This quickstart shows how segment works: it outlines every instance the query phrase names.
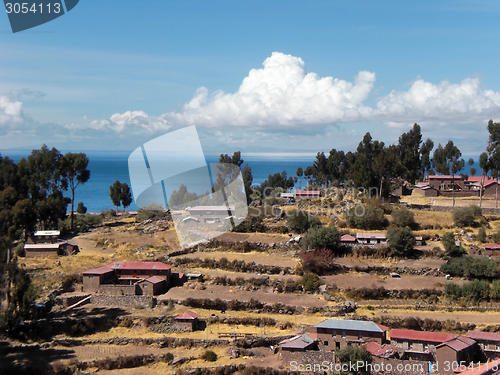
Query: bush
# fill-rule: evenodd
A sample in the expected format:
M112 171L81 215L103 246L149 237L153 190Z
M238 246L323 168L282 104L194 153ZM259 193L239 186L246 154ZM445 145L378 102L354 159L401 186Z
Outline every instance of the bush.
M482 243L485 243L486 241L486 229L483 225L479 230L476 238L478 238L476 239Z
M267 230L267 229L263 222L262 216L258 215L260 216L248 216L237 226L234 229L235 232L247 233L264 232Z
M287 213L287 223L290 229L294 231L299 233L303 233L313 227L321 226L321 223L317 217L313 216L306 212L301 210L292 210Z
M18 257L22 257L25 256L24 245L24 244L25 243L21 242L17 244L15 248L15 253Z
M318 289L321 283L321 281L318 275L314 273L307 273L302 276L301 284L304 288L304 290L309 291L314 291Z
M407 257L412 256L416 242L415 237L412 231L407 227L404 228L392 228L388 230L387 235L389 248L392 256Z
M360 229L373 230L377 230L386 228L389 224L388 220L385 218L383 209L379 208L369 205L365 206L365 211L363 215L359 215L360 212L354 208L349 211L348 216L348 221L350 226Z
M459 227L464 227L468 226L470 227L478 224L474 221L478 218L482 216L481 208L475 205L472 205L468 207L458 208L453 211L453 216L454 224Z
M469 256L465 256L457 261L442 264L440 269L444 273L450 274L451 276L462 277L466 277L470 279L485 279L492 280L500 277L500 264L495 260L484 258L474 258Z
M318 226L309 229L306 234L303 241L303 245L305 249L315 249L326 248L330 250L336 251L339 247L340 236L338 231L336 227L322 227Z
M75 211L79 214L85 214L87 213L87 209L84 205L83 202L79 202L77 205L77 210Z
M162 205L160 204L151 203L151 204L139 209L137 213L137 219L141 221L152 219L163 218L168 216L168 212L164 210Z
M401 208L399 209L393 210L391 215L393 223L399 227L407 227L414 228L416 224L415 219L414 213L405 208Z
M346 348L337 351L336 356L341 364L358 363L359 360L364 364L369 364L372 360L371 355L364 346L347 346Z
M320 275L329 273L337 268L334 262L334 257L335 255L332 250L324 248L322 249L301 252L300 256L302 264L302 267L305 272L313 272Z
M458 246L453 233L452 232L448 232L443 235L442 240L446 255L452 257L460 257L467 254L467 251L462 246Z
M208 350L204 353L203 358L204 359L209 362L216 362L217 360L217 354L214 352L210 350Z

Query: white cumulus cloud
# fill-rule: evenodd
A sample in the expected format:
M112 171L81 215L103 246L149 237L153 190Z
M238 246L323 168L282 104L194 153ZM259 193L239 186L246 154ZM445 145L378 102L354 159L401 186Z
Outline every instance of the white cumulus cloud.
M143 131L145 130L152 133L159 131L165 131L171 128L171 123L166 119L166 115L156 116L147 115L144 111L128 111L122 114L118 113L114 114L108 119L102 120L95 120L90 123L90 127L94 129L110 129L118 133L126 131Z
M16 100L12 100L8 95L0 96L0 128L13 128L23 123L24 122L23 107L23 102Z

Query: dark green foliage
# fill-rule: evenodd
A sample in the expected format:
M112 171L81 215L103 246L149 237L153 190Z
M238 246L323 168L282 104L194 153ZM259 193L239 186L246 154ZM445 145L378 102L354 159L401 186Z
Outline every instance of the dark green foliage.
M168 217L168 212L164 210L162 205L160 204L156 204L152 203L144 207L142 207L138 210L137 217L138 220L142 221L150 219L157 219L164 218Z
M483 279L492 280L500 277L500 263L494 260L486 258L475 258L468 256L464 256L458 260L442 264L440 270L444 273L452 275L450 276L463 277L471 279Z
M478 231L478 233L476 237L476 239L482 243L485 243L486 241L486 230L484 226L482 226Z
M311 215L307 212L300 210L289 210L286 215L287 223L290 229L294 231L299 233L303 233L313 227L319 226L322 224L317 217Z
M83 202L79 202L77 206L77 213L80 214L85 214L87 212L87 208L84 206Z
M18 243L15 248L15 254L18 256L24 256L25 254L24 247L24 243L22 242L20 243Z
M398 149L399 159L401 164L402 172L401 177L413 184L421 177L420 173L422 166L420 155L421 150L420 145L422 141L421 129L419 125L415 123L410 131L401 135L399 138Z
M482 215L481 209L477 205L472 205L468 207L458 208L453 211L453 216L454 224L459 227L476 226L477 224L475 221L476 219L481 217Z
M350 226L355 228L367 230L378 230L386 228L389 224L387 219L385 218L383 209L370 205L366 205L364 212L358 208L356 209L351 209L348 214L348 221Z
M318 289L321 284L321 281L318 275L314 273L307 273L303 275L301 280L301 284L304 288L304 290L309 291L314 291Z
M265 232L267 229L263 222L262 216L258 215L260 216L248 216L237 226L234 229L235 232L250 233L261 232Z
M467 251L460 245L459 247L457 244L453 233L452 232L448 232L443 235L442 240L446 255L452 257L460 257L467 254Z
M392 256L405 257L410 257L413 253L414 247L416 243L415 237L412 231L407 227L403 228L390 228L387 233L388 243Z
M468 298L474 301L488 300L490 296L490 286L487 280L477 280L477 279L470 282L466 283L461 286L453 283L447 283L445 286L445 294L448 296L452 296L457 298L462 297Z
M500 244L500 231L497 232L492 235L492 240L493 242L498 244L499 242Z
M393 210L391 215L392 217L393 223L399 227L408 227L413 228L415 225L415 218L414 213L405 208L401 208Z
M353 364L360 363L367 364L371 363L372 359L371 355L364 346L359 346L351 345L353 346L348 346L344 349L336 351L336 356L340 363L345 364ZM357 373L366 371L363 367L359 367Z
M434 167L436 172L445 175L450 175L455 176L463 169L465 165L465 161L460 158L462 154L458 148L454 144L450 139L444 148L439 144L433 154L432 163ZM453 203L453 207L455 204L455 188L452 189ZM455 182L452 180L453 184Z
M204 353L203 357L206 361L211 362L216 362L217 360L217 354L214 352L210 350L208 350Z
M67 152L61 159L62 166L61 169L67 185L71 192L71 229L73 229L73 224L75 193L76 188L81 184L87 182L90 177L90 172L87 168L89 160L85 153L75 153Z
M337 252L339 248L339 244L340 236L338 231L336 227L328 227L316 226L308 230L303 240L303 245L305 249L318 249L325 248Z
M131 192L129 187L127 183L120 183L117 179L110 187L110 197L112 202L116 207L118 212L118 207L122 205L125 210L133 201Z

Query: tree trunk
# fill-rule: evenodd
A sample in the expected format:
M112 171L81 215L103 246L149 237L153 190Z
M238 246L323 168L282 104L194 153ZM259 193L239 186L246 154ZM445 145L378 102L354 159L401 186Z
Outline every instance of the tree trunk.
M483 189L484 187L484 180L485 176L484 173L483 173L481 181L480 192L480 198L479 207L482 207Z
M452 189L453 205L454 208L455 204L455 196L454 191L455 193L454 184L454 175L452 175Z
M73 231L74 215L74 198L75 196L74 189L72 189L72 195L71 206L71 210L70 223L71 231Z
M497 178L496 191L496 203L495 208L498 208L498 180Z

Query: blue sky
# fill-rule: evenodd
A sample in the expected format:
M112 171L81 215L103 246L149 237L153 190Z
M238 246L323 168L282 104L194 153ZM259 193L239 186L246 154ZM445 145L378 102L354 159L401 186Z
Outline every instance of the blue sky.
M71 12L51 22L27 31L12 34L6 13L0 16L0 149L39 147L43 142L59 148L132 150L152 138L184 126L197 125L206 152L257 151L275 152L328 151L332 148L353 150L367 130L376 139L392 144L416 122L421 125L424 137L443 143L453 139L465 154L481 153L487 142L486 124L489 119L500 120L500 77L498 70L500 37L499 4L492 1L426 1L412 2L390 1L196 1L82 0Z

